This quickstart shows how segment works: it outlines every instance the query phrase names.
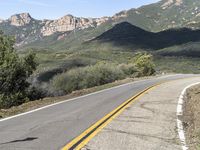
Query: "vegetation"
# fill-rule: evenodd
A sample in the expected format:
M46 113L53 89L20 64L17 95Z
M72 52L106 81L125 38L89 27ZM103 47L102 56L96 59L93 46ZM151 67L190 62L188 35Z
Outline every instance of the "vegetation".
M54 77L51 83L55 90L60 92L63 93L69 93L76 90L84 89L109 83L114 81L123 79L127 77L143 76L147 76L151 75L155 73L154 66L152 60L152 55L150 55L146 53L137 53L135 57L133 62L128 64L118 64L102 62L89 66L80 68L76 68L68 71L64 73L58 75Z
M155 73L155 64L153 62L153 56L149 54L145 53L143 53L139 52L138 54L137 52L134 61L135 59L135 64L136 68L139 70L139 76L147 76L151 75Z
M162 73L160 72L171 73L179 73L192 74L190 73L199 74L200 72L200 66L199 61L200 63L200 58L196 58L178 57L158 57L154 59L154 61L156 65L156 71Z
M101 57L107 57L107 60L101 61L99 59L100 57L96 58L91 58L91 54L89 59L84 51L84 53L78 52L79 57L74 56L74 52L72 58L68 58L68 55L64 54L56 54L56 57L52 56L56 59L57 56L60 59L64 58L64 63L61 63L57 68L53 68L44 72L36 71L34 75L30 76L35 72L37 66L35 53L24 54L19 56L16 52L13 47L14 43L14 39L10 37L6 36L1 33L0 36L0 103L0 109L4 108L8 108L19 105L27 101L38 99L44 96L53 95L62 95L73 92L73 91L92 87L101 85L126 78L126 77L145 76L151 75L155 72L152 57L152 55L145 53L137 53L133 59L131 58L126 62L122 60L117 62L108 62L108 60L112 61L114 59L110 57L103 52ZM43 87L36 84L46 83L46 86ZM120 52L118 56L121 56ZM48 90L46 89L48 84Z
M28 98L28 92L29 84L27 80L36 68L37 64L35 58L35 54L31 53L24 57L25 58L20 58L15 51L13 47L14 43L14 39L11 38L3 35L1 32L0 37L0 108L9 108L9 107L18 105L24 103Z
M52 81L52 85L58 90L62 90L67 93L69 93L73 91L91 87L100 85L112 82L116 80L124 78L124 73L117 67L111 64L112 65L102 63L101 64L97 64L93 66L89 66L87 67L74 69L67 72L59 75L55 77Z

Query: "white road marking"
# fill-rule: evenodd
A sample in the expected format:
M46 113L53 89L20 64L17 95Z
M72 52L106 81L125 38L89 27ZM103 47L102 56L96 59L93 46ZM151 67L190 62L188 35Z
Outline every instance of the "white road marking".
M86 97L100 93L111 90L119 88L125 86L140 82L142 82L146 80L152 80L150 79L145 79L143 80L135 81L128 83L117 86L102 90L92 93L78 97L77 97L70 99L59 102L52 104L39 108L23 113L9 117L2 119L0 119L0 122L6 121L14 118L26 115L40 110L51 107L57 105L72 101L73 101ZM170 77L175 77L180 75L182 74L177 74L173 75L168 75L157 77L160 79Z
M182 117L183 113L183 110L184 96L188 88L189 88L198 84L200 84L200 82L196 82L198 83L194 83L184 88L179 97L179 99L177 107L177 123L179 138L181 142L182 146L182 149L184 150L188 150L188 147L186 143L185 134L183 126L183 122L179 119L181 115Z

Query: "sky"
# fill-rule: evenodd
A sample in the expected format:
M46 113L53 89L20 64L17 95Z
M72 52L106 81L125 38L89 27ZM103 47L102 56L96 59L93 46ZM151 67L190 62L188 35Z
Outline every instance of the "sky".
M5 19L9 18L11 15L26 12L30 13L31 16L36 19L56 19L68 14L71 14L78 17L94 17L111 16L123 10L126 10L132 8L137 8L143 5L145 5L159 1L160 0L0 0L0 18Z

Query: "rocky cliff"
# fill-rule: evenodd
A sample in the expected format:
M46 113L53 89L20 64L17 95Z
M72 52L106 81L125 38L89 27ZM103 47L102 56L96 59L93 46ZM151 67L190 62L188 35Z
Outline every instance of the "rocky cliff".
M96 27L109 20L110 19L109 17L95 18L83 18L75 17L71 15L67 15L55 20L46 20L46 19L41 21L37 20L40 22L41 27L40 31L42 36L49 36L57 32L64 32L71 31L75 29L83 29L91 27ZM32 18L29 13L20 13L22 14L18 14L11 16L9 19L5 20L1 20L0 18L0 23L7 23L12 26L20 27L24 27L25 29L25 26L30 24L34 22L37 19Z
M48 36L53 34L57 32L62 32L71 31L75 29L83 29L91 27L95 27L107 21L109 19L105 17L96 19L90 18L81 18L75 17L71 15L67 15L59 19L55 20L48 20L44 21L44 25L41 30L42 35L44 36Z
M11 16L7 21L9 21L11 25L16 26L23 26L29 24L33 18L31 17L29 13L21 13L23 14L19 14Z

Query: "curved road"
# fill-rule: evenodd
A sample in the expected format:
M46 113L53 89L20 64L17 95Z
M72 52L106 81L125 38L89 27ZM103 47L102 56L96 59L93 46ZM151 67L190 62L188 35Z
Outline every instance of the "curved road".
M65 145L80 134L89 127L118 106L131 97L136 94L148 87L161 82L174 80L186 78L190 77L194 77L196 75L183 75L171 75L159 77L151 79L143 80L134 82L105 90L91 94L66 101L31 113L21 115L16 117L0 120L0 150L59 150Z

